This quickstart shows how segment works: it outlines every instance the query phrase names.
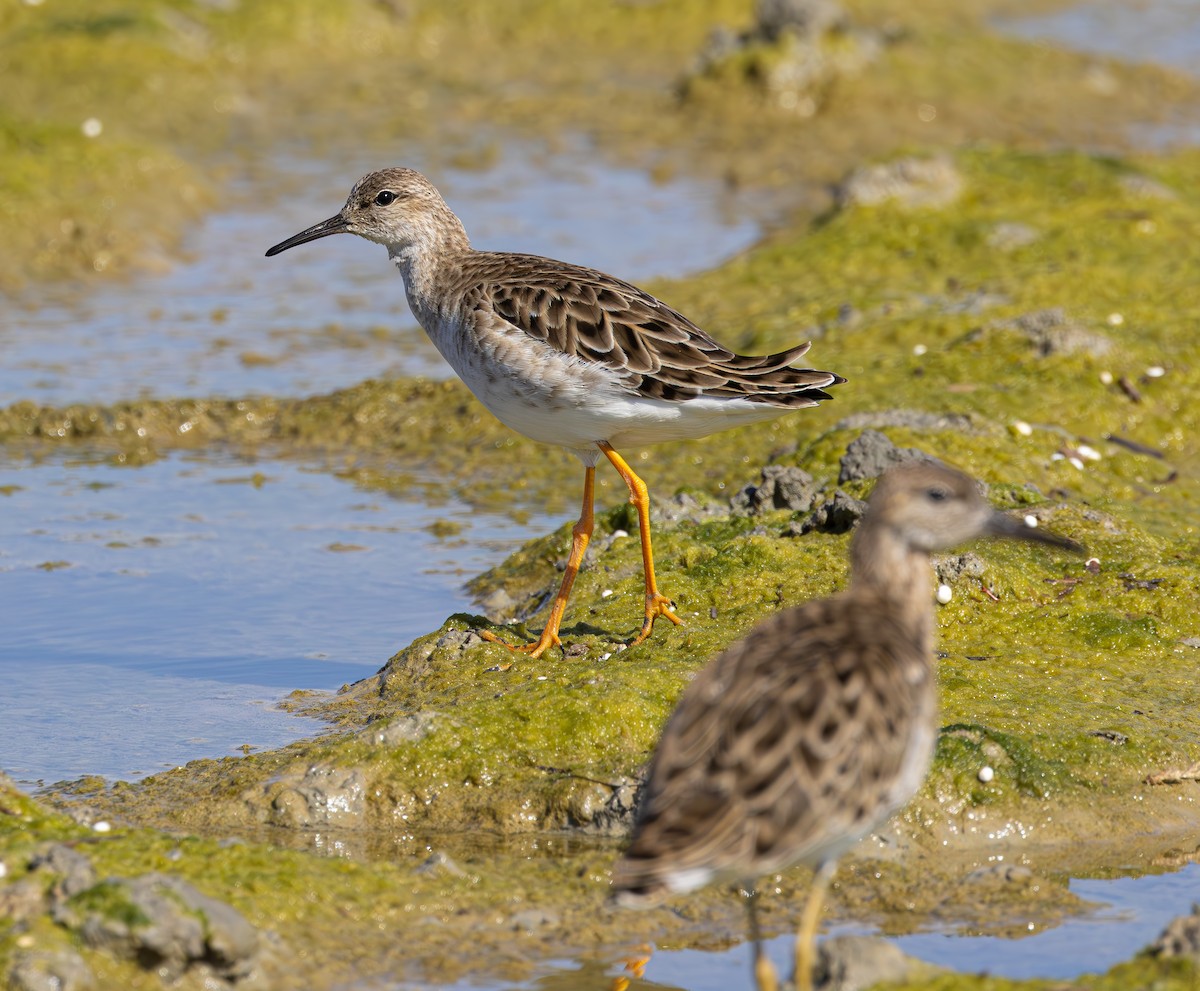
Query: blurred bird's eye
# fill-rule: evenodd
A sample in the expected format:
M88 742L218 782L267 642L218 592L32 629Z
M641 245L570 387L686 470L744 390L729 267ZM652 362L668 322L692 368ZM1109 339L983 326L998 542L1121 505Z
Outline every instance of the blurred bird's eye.
M927 498L932 502L942 502L948 498L948 492L942 488L935 487L927 490L926 493Z
M383 206L387 206L394 202L397 197L395 193L389 190L384 190L377 195L374 201L376 205Z

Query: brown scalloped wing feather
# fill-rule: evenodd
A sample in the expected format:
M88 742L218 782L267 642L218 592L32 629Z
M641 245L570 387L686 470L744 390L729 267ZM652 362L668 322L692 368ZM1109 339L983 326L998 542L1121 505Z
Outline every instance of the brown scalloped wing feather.
M668 724L653 760L631 844L613 871L613 888L651 902L665 894L669 874L694 869L712 870L717 877L749 881L782 865L820 859L821 847L873 828L900 773L918 706L915 694L930 690L928 682L913 686L899 673L912 662L928 665L919 648L865 603L835 597L778 614L724 653L694 679Z
M681 314L637 287L597 271L534 256L474 251L459 277L476 282L479 303L486 301L508 324L566 354L602 364L620 373L632 394L670 401L682 401L698 397L738 397L783 408L804 408L831 397L823 390L845 380L827 371L789 367L809 349L808 343L772 355L742 356L725 348Z

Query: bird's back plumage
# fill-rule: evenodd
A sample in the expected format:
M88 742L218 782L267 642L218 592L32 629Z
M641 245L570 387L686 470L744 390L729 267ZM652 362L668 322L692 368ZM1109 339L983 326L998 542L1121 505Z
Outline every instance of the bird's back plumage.
M532 255L473 251L458 260L444 289L470 299L476 307L488 307L517 331L569 357L612 370L630 395L680 403L699 397L741 399L785 409L808 407L830 397L822 390L845 381L839 375L821 370L790 367L811 347L806 343L769 355L740 355L721 345L685 316L632 284L593 269Z
M888 604L869 594L845 594L778 613L720 656L689 685L667 725L649 770L632 843L613 872L613 890L620 903L653 904L665 896L716 881L746 882L801 862L813 865L835 857L893 813L921 779L933 742L928 726L935 707L931 663L918 636L889 617Z

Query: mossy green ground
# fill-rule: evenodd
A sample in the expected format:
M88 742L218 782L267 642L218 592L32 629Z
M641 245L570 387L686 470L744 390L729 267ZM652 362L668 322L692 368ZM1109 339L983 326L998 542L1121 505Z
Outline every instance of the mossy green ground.
M770 461L804 466L831 493L841 452L865 425L944 458L990 482L993 499L1085 543L1101 569L1042 548L981 545L984 579L961 579L939 614L943 734L932 776L888 837L842 870L830 913L902 931L937 912L990 932L1079 909L1064 877L1118 863L1147 868L1171 846L1185 859L1196 845L1196 785L1146 786L1146 775L1197 760L1198 526L1200 318L1200 155L1136 159L1038 151L1043 142L1083 140L1118 120L1160 113L1194 93L1194 84L1157 70L1136 70L996 37L954 3L853 5L861 24L891 23L897 42L871 72L842 82L830 112L800 126L764 106L755 86L703 87L685 102L672 89L714 21L744 25L749 4L521 5L497 24L493 5L412 3L399 19L383 4L274 4L62 3L0 13L12 85L1 96L0 207L6 218L5 278L124 266L172 241L220 182L197 163L222 160L222 145L289 137L298 115L335 142L350 128L416 139L450 100L462 130L448 146L477 149L483 122L549 130L578 122L612 154L661 154L661 172L697 167L758 188L786 185L800 161L812 183L833 177L864 156L987 139L955 153L965 193L944 209L853 208L779 230L767 243L711 273L652 288L729 345L763 351L814 336L812 362L849 378L828 405L698 443L624 452L661 502L681 488L722 501ZM564 623L568 656L513 660L501 646L433 646L447 632L486 625L464 615L397 654L380 677L334 699L294 698L340 724L335 735L247 759L200 762L134 786L82 781L55 801L137 824L100 837L5 790L0 793L0 858L16 878L34 845L50 839L78 841L103 876L175 871L298 947L297 987L322 987L373 962L379 974L445 982L469 973L528 980L543 959L581 959L572 987L607 986L604 969L641 937L676 946L727 944L741 929L740 906L719 891L634 920L600 909L615 848L545 831L593 820L615 785L637 774L680 690L700 664L771 611L842 587L846 536L789 536L786 512L748 520L720 515L657 528L658 575L688 624L619 652L641 616L637 540L616 539L582 573ZM225 444L286 456L319 456L361 484L533 515L574 509L583 473L569 458L511 435L456 383L372 382L328 397L140 402L62 410L18 404L0 412L0 439L13 451L75 450L134 466L175 447ZM364 832L269 830L286 775L315 765L361 769ZM476 580L479 593L504 587L520 608L556 586L570 536L565 526ZM1194 968L1142 959L1072 985L952 976L926 988L1195 987ZM1006 321L1051 306L1113 343L1110 352L1042 355ZM1003 849L1026 859L1043 883L982 897L962 876ZM428 736L383 747L354 732L364 721L434 713ZM74 939L45 920L22 932L0 920L0 973L19 949ZM765 908L767 930L785 931L807 880L799 871L778 880ZM600 478L598 538L632 526L620 481ZM548 59L536 85L517 86L531 51L553 50L562 19L578 27L572 59ZM158 987L157 977L88 950L102 986ZM400 48L412 57L386 66L396 100L377 115L380 65L363 54ZM413 870L431 849L448 852L464 873ZM1080 469L1052 455L1083 443L1103 454ZM920 427L911 412L966 417L967 428ZM996 247L998 224L1032 229L1029 243ZM334 111L351 93L365 116L341 122ZM1087 81L1098 63L1118 85L1104 94ZM510 43L486 61L475 45L498 34ZM103 138L84 139L77 120L103 118ZM288 849L289 843L359 856L327 859ZM938 106L934 129L910 111L920 101ZM449 26L465 19L479 28L451 46ZM531 905L548 913L542 923L512 923ZM486 94L503 84L512 97L501 109ZM1134 440L1160 459L1104 439ZM1136 403L1116 383L1124 376L1141 394Z

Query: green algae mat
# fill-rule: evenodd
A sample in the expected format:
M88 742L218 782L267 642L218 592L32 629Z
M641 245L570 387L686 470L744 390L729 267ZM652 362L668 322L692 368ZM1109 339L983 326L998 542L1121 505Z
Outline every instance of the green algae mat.
M161 978L137 963L143 904L110 879L169 873L233 908L260 936L242 971L199 901L171 895L209 934L176 976L183 986L333 987L348 981L536 980L552 960L575 960L572 987L605 987L615 963L646 938L666 946L727 947L742 930L741 905L718 890L636 918L604 909L608 871L629 816L639 773L681 689L704 662L770 612L842 587L848 534L805 525L838 492L861 499L870 481L839 478L845 449L869 429L953 463L987 482L992 502L1086 544L1086 558L983 543L937 563L951 598L938 609L942 731L933 771L915 802L839 873L829 914L899 932L938 917L989 932L1048 925L1085 908L1066 886L1070 874L1189 861L1200 844L1197 782L1200 639L1200 402L1200 156L1090 155L1039 148L1023 125L1079 139L1095 100L1078 60L996 38L953 10L927 4L888 34L879 68L840 82L836 107L805 130L765 113L757 81L779 53L750 52L672 89L713 21L745 21L745 4L628 5L648 40L598 92L611 101L635 81L663 94L599 124L630 156L645 151L645 122L659 120L665 167L729 168L729 159L680 154L724 127L762 153L740 163L736 182L783 187L789 156L812 145L815 177L872 156L894 169L900 144L935 168L890 172L888 199L846 194L840 207L781 227L757 248L711 272L654 289L728 345L765 352L811 336L813 363L848 377L827 405L702 442L622 452L645 478L663 518L655 529L659 579L687 624L621 650L640 622L640 557L619 479L600 479L597 537L562 624L565 649L530 662L478 639L479 629L538 630L571 540L568 526L530 543L471 585L493 615L455 615L338 696L294 695L288 704L330 720L330 734L271 753L196 763L131 786L84 779L35 802L0 783L0 974L69 973L81 959L98 987L157 988ZM586 18L578 59L555 63L545 121L575 115L616 46L617 28L599 14L539 3L504 25L505 54L471 74L472 41L447 57L447 19L470 15L483 35L498 28L480 5L397 5L239 4L85 7L64 2L0 14L9 63L27 70L4 96L0 187L20 279L127 266L202 210L219 182L195 164L235 132L278 141L278 126L250 110L276 73L317 52L363 93L379 79L350 37L380 47L417 39L403 74L441 73L405 89L401 109L455 92L468 124L486 116L482 92L557 30L560 16ZM35 454L73 444L132 465L182 446L227 445L281 457L324 452L362 486L411 493L433 471L458 498L526 517L575 504L578 466L503 429L458 384L393 380L314 398L148 401L52 409L19 403L0 411L0 438L11 449ZM945 974L905 986L942 988L1195 988L1196 964L1144 954L1096 979L1020 982ZM70 86L47 98L45 66L133 75L111 92L141 92L136 128ZM814 478L812 506L731 511L730 496L762 481L762 466L800 467ZM1190 91L1186 80L1113 66L1123 115ZM802 870L774 879L764 903L767 932L786 932L807 880ZM935 139L909 114L895 130L897 92L936 102L945 128ZM999 856L1018 857L1032 875L1015 883L965 884L969 872ZM88 859L96 882L73 891L70 872L38 861L52 843ZM335 101L304 76L287 96L334 118ZM143 201L147 175L169 192L150 220L118 208ZM46 176L81 194L79 215L65 216ZM864 25L900 16L881 2L853 8ZM935 176L935 196L902 194L913 174ZM535 117L521 96L504 112L518 128ZM179 94L177 115L163 115L154 84ZM95 116L113 143L87 136L75 121ZM979 110L1023 106L1022 127ZM849 112L862 112L864 133L839 141ZM1063 102L1032 99L1054 79ZM37 125L20 109L36 99L46 111ZM951 39L963 58L935 59Z

